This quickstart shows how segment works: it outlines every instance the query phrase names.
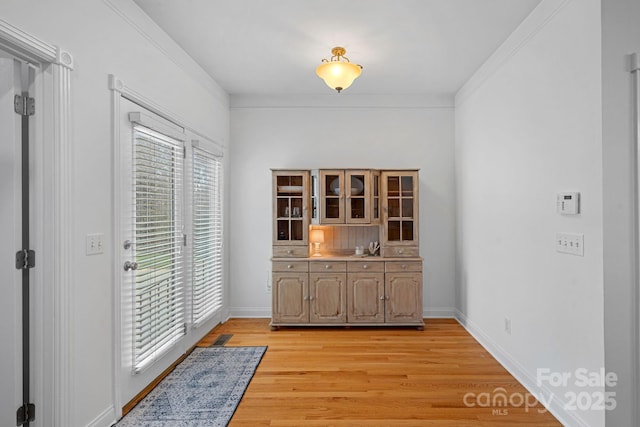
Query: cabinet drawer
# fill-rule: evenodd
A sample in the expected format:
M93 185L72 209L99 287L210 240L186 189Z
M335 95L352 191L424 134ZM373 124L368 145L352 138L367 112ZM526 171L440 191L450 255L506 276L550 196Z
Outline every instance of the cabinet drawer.
M272 261L272 271L277 272L308 272L308 262L304 261Z
M392 262L385 262L385 272L422 272L422 261L394 261Z
M346 262L342 261L309 261L309 272L346 272Z
M414 246L402 246L400 247L386 247L382 248L382 256L387 257L419 257L419 248Z
M350 261L347 265L347 272L384 272L384 262L376 261Z
M309 256L309 251L307 246L273 246L273 257L286 257L301 258L305 258Z

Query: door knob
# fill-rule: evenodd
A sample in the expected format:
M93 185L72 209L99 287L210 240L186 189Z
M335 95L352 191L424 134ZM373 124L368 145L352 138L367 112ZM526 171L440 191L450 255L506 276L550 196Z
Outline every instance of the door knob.
M135 262L126 261L124 264L124 270L126 271L133 270L137 270L138 266L138 264L139 263Z

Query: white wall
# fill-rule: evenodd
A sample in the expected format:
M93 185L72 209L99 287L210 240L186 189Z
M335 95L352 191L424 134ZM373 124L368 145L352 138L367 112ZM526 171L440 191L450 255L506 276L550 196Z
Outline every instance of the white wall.
M230 245L231 306L232 314L244 316L271 316L271 295L266 292L266 283L269 276L271 249L271 168L311 169L316 168L420 168L420 247L424 262L424 306L426 315L453 316L454 298L454 257L455 213L453 151L453 114L451 97L409 98L349 97L346 92L342 94L329 94L325 97L287 98L231 97L231 133L233 140L231 151L231 194Z
M617 393L617 409L606 414L607 425L615 426L638 425L638 368L638 297L635 277L638 260L638 254L634 244L637 229L634 225L634 147L633 134L631 76L629 72L629 53L640 52L640 3L636 0L603 0L602 4L603 96L604 225L605 337L605 359L607 371L616 372L620 379L618 386L609 390Z
M74 295L73 306L74 328L72 332L73 351L70 357L73 368L72 400L73 414L68 426L104 425L113 420L113 338L114 312L112 297L115 270L111 253L114 245L120 243L112 241L112 181L111 146L112 142L111 93L108 87L108 74L114 74L132 89L188 121L189 125L220 143L226 144L228 139L228 99L225 93L171 41L157 30L130 0L103 1L99 0L3 0L0 9L0 18L21 29L70 52L76 62L71 78L72 94L72 117L74 202L74 231L68 237L73 243L73 283L69 285ZM106 237L105 255L85 257L85 234L104 233ZM119 7L128 10L139 27L134 29L117 11Z
M603 324L602 145L601 139L600 0L545 0L456 95L456 162L458 185L458 269L460 318L481 342L532 391L555 394L551 407L566 425L604 425L604 412L596 410L565 410L566 393L601 392L601 387L587 388L577 386L575 372L578 367L595 373L604 366ZM555 236L557 232L584 233L584 257L556 253ZM555 212L556 192L579 191L582 197L582 213L577 216L562 216ZM571 373L566 386L553 387L546 381L539 388L535 378L539 367L557 373ZM511 335L504 330L505 317L511 320Z

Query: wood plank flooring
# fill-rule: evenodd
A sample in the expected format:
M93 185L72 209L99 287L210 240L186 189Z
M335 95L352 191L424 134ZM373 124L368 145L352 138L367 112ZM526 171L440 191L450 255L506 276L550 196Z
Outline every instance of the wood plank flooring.
M231 421L229 426L271 426L275 427L322 426L518 426L561 426L559 422L538 403L532 407L519 402L528 392L453 319L426 319L425 330L394 328L283 328L277 331L270 331L268 319L232 319L216 328L200 342L198 346L209 346L221 334L234 334L225 346L250 346L267 345L268 349ZM500 393L515 404L509 406L489 405Z

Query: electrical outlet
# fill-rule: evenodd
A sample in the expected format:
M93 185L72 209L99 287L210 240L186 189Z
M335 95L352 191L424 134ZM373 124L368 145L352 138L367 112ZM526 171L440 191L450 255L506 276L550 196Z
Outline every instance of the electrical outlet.
M584 234L566 233L556 233L556 251L560 253L564 253L579 256L584 256Z
M510 335L511 333L511 322L510 318L505 317L504 320L504 329L506 333Z
M104 253L104 234L100 233L96 234L90 234L86 235L86 255L91 255L100 254Z

